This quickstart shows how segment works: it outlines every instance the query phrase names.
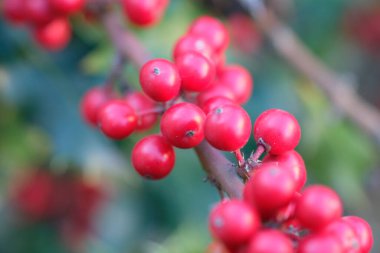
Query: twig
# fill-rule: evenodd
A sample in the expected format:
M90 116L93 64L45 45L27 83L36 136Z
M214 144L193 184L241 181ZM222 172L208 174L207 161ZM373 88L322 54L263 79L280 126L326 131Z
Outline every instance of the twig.
M282 57L297 70L311 80L330 98L332 104L348 118L376 140L380 146L380 114L378 110L360 97L353 88L355 85L350 84L343 78L329 69L306 48L294 32L277 18L274 13L267 9L260 0L239 0L241 4L247 8L251 15L256 20L258 25L269 38L278 54Z

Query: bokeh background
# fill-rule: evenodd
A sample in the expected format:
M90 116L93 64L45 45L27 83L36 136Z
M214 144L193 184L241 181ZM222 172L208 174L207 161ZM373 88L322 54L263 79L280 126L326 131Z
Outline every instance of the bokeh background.
M203 181L205 174L192 150L177 150L178 157L175 169L169 177L159 182L146 181L137 176L130 166L130 151L134 144L142 135L137 134L120 143L111 141L83 122L78 108L81 97L90 87L104 83L113 63L115 52L103 29L97 22L89 21L82 15L72 17L74 37L68 47L61 52L48 53L32 40L27 27L13 27L0 16L0 253L86 252L97 253L135 252L140 253L202 253L211 239L207 230L207 218L210 207L220 199L213 186ZM221 17L229 28L232 39L227 55L228 62L242 64L250 70L255 80L254 94L245 107L254 120L264 109L277 107L290 111L298 118L303 130L302 140L297 150L304 158L308 172L308 183L324 183L336 189L344 200L346 213L363 217L369 221L374 231L375 246L373 252L379 252L380 222L380 178L379 145L336 110L321 91L277 56L270 44L238 6L230 1L208 1L172 0L163 21L153 28L141 29L129 25L154 57L171 58L171 49L176 39L184 33L189 23L198 15L209 14ZM360 84L353 88L370 103L380 109L380 3L375 0L309 0L271 0L277 12L295 31L306 45L331 68L346 78ZM124 71L125 80L138 88L138 70L129 64ZM247 154L254 147L252 139L244 150Z

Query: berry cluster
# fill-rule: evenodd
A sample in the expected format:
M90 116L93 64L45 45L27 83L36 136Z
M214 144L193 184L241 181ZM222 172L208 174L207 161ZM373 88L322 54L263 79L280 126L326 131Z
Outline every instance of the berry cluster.
M67 17L81 10L85 4L85 0L4 0L3 5L3 10L5 18L13 24L29 24L32 29L33 36L38 43L45 48L51 50L59 50L65 47L70 40L71 36L71 27Z
M253 253L315 253L319 252L330 253L344 253L349 252L366 253L370 252L373 241L371 228L366 221L358 217L351 216L341 217L343 208L341 201L336 192L326 186L318 185L308 186L301 191L306 181L306 171L303 159L294 149L300 140L300 128L296 119L290 114L281 110L273 109L264 112L257 119L254 125L254 136L259 146L249 159L242 161L244 168L248 168L249 178L244 187L243 200L228 200L217 204L211 212L209 220L209 228L212 234L217 241L209 247L208 252ZM260 164L256 157L257 152L265 148L269 153Z

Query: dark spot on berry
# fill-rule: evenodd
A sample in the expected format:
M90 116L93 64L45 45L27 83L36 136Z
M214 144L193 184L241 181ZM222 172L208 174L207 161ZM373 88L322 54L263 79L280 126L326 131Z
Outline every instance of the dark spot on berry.
M155 75L159 75L160 73L160 69L156 67L154 67L153 72Z

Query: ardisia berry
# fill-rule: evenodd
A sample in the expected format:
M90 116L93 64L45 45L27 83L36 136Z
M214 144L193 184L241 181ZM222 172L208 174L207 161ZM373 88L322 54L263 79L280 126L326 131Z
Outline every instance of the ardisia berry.
M213 51L211 46L201 37L196 35L189 34L183 36L177 40L176 44L174 45L173 54L173 59L176 59L180 56L186 53L191 52L196 52L200 54L210 60L212 60L213 56Z
M98 114L100 109L105 103L111 99L111 95L110 93L106 88L102 87L96 87L87 91L82 99L80 107L81 107L81 112L84 119L90 124L94 126L97 126L98 122Z
M176 66L168 60L164 59L155 59L151 60L144 64L140 71L140 83L143 90L146 94L154 100L162 102L168 101L176 97L179 93L181 84L181 80Z
M293 248L291 240L285 235L278 230L270 229L265 229L259 231L254 235L249 244L248 248L247 253L294 253Z
M373 245L373 237L372 230L369 224L363 219L359 217L353 216L347 216L342 218L342 220L349 224L353 229L359 242L361 253L369 253Z
M345 252L355 253L360 253L360 245L357 236L354 231L354 230L348 223L341 219L339 219L328 225L323 231L332 236L333 236L337 239L342 247L344 253Z
M26 12L28 16L28 21L36 25L40 25L48 22L55 18L56 14L50 4L48 0L31 0L33 1L28 0L30 1L25 1L24 7Z
M322 234L312 234L303 239L299 245L299 249L298 252L301 253L343 253L343 251L342 247L336 238L330 235L321 233Z
M85 4L85 0L49 0L52 7L59 13L63 15L69 15L79 11L83 8Z
M287 112L279 109L271 109L262 113L256 120L254 124L253 134L256 141L260 141L258 140L261 139L269 146L269 153L271 154L278 155L284 152L294 149L298 144L300 140L301 136L301 130L297 120L294 116Z
M137 173L144 177L148 179L156 180L161 179L167 176L172 170L174 166L175 162L175 153L173 148L169 142L163 136L157 135L151 135L145 137L138 142L134 147L132 151L132 157L131 155L132 164Z
M217 108L217 107L222 106L227 104L231 104L236 105L236 103L232 100L228 98L220 96L216 96L209 99L204 103L202 108L206 115L210 112Z
M136 131L144 131L149 129L154 126L157 120L158 116L156 111L157 107L157 103L145 95L144 93L135 91L137 92L133 92L129 93L125 96L125 100L135 111L138 117Z
M71 37L71 28L69 23L66 18L56 18L49 22L35 28L34 33L35 38L40 45L49 50L56 51L63 49L68 43Z
M14 24L19 24L24 23L27 19L27 14L28 16L26 9L25 10L24 0L4 0L3 3L3 12L6 19Z
M124 12L130 21L136 25L141 26L150 26L155 24L159 22L162 17L167 6L170 0L147 0L143 1L139 0L122 0L122 4Z
M180 103L173 106L166 111L163 115L161 121L161 131L164 137L173 145L180 148L192 148L196 146L202 142L204 138L204 124L206 117L204 113L200 108L193 104L189 103Z
M205 108L205 103L211 99L217 97L222 97L230 100L236 103L235 96L233 92L228 88L224 86L219 85L217 81L204 91L200 93L197 97L197 103L201 108Z

